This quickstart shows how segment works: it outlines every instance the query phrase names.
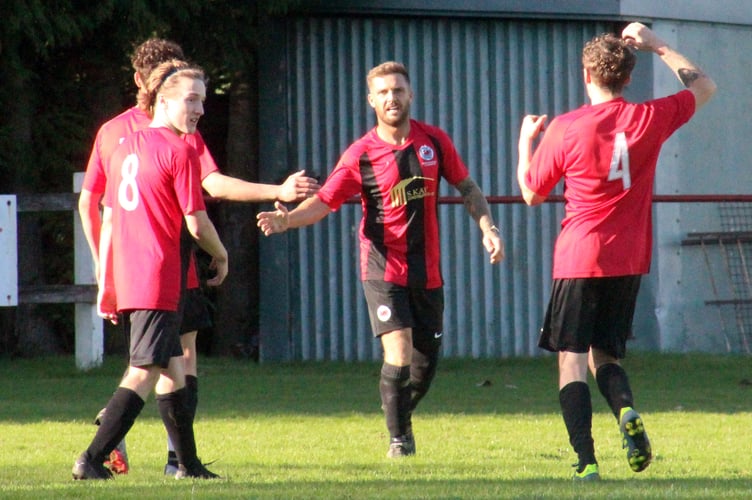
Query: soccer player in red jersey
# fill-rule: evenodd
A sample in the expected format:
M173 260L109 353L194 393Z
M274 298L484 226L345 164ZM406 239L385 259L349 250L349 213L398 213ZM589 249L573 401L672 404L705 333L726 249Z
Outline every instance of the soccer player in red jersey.
M100 127L89 159L79 200L79 210L83 230L93 255L97 277L99 268L98 251L101 220L99 204L105 189L107 179L105 165L113 151L130 134L148 127L152 119L148 110L137 104L110 120ZM201 176L201 185L213 198L244 202L258 202L278 200L292 202L301 200L314 194L319 188L317 181L298 172L290 176L280 186L249 182L221 174L200 133L196 131L183 135L182 139L195 148L198 153ZM198 390L196 340L198 330L211 326L211 318L201 291L193 255L188 270L184 303L182 307L181 342L183 346L189 397L194 415L198 402ZM157 38L150 38L135 49L131 59L136 87L142 88L153 68L161 63L174 59L185 59L181 47L173 42ZM115 472L127 473L129 467L124 442L113 451L112 467ZM174 474L178 467L172 443L168 440L168 457L164 472L169 475ZM162 379L159 383L166 392L170 392L170 379ZM95 421L101 421L100 414Z
M99 206L106 182L104 166L113 150L129 135L148 126L152 118L147 111L136 105L110 120L100 127L87 165L85 178L79 200L79 207L83 228L95 262L98 266L98 246L101 221ZM289 176L282 185L253 183L221 174L200 133L196 132L182 136L184 140L196 148L200 157L201 185L208 194L214 198L231 201L250 202L264 202L277 200L288 202L300 201L314 194L319 188L317 181L298 172ZM185 60L182 49L174 42L152 37L136 47L131 59L134 72L134 81L138 89L142 87L153 68L162 63L174 59Z
M651 204L656 165L662 144L713 96L717 85L695 65L640 23L628 24L620 37L612 34L599 35L586 44L582 52L583 76L590 104L553 119L533 154L533 142L544 128L546 116L527 115L522 122L519 141L518 183L527 205L541 204L559 181L565 179L565 214L554 250L552 294L539 341L539 347L559 354L559 399L570 442L579 457L574 480L600 479L591 430L592 406L587 379L588 366L620 426L630 468L639 473L651 462L652 450L640 415L636 412L629 380L619 360L625 357L641 276L649 272L652 244ZM687 88L676 94L638 104L628 102L621 96L636 62L632 48L656 53Z
M128 136L112 154L106 166L108 180L105 193L100 240L100 269L98 303L100 316L115 322L122 316L130 337L130 358L128 371L108 403L93 441L75 463L72 470L74 479L108 479L112 473L102 464L113 448L124 438L142 409L146 398L162 375L173 380L173 391L168 393L156 391L159 410L178 457L179 467L176 477L216 478L197 458L192 416L188 408L185 386L185 369L179 335L180 318L178 312L185 268L181 258L181 235L184 225L201 248L211 255L216 275L209 280L211 285L219 285L227 275L228 267L227 253L206 213L200 183L197 151L179 136L195 132L197 122L203 114L203 101L206 95L203 71L177 60L159 65L150 76L146 88L138 97L147 102L155 117L149 127Z
M411 418L413 410L428 391L436 371L443 332L443 280L440 267L438 209L439 182L442 176L461 193L467 210L480 227L484 246L490 255L490 262L495 265L504 258L503 242L494 223L485 198L469 173L448 135L440 129L409 118L413 94L407 69L399 62L385 62L373 68L367 76L368 100L376 115L377 125L347 149L317 195L303 202L290 212L280 203L276 204L277 211L258 213L258 227L267 235L315 223L337 209L352 196L360 194L363 214L360 226L360 272L374 336L381 339L384 355L379 387L390 440L388 458L413 455L416 451Z

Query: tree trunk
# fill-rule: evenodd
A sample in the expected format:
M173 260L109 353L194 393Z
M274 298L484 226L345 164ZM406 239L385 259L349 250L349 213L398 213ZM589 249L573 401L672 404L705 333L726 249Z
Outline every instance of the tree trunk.
M28 193L38 191L39 166L35 165L35 159L32 130L34 125L33 118L37 99L28 80L24 76L29 72L11 71L6 67L3 72L7 78L6 83L12 91L8 95L14 96L7 104L7 112L4 117L11 132L11 143L16 161L10 170L12 174L10 185L3 186L10 193ZM11 354L26 357L60 352L60 343L41 305L35 304L19 304L16 311L3 310L3 318L0 322L4 325L2 344ZM40 215L36 213L19 215L17 220L18 256L18 285L40 284L44 282L44 262L42 248L42 236ZM4 165L3 171L10 166Z
M223 202L219 208L219 232L229 254L230 271L226 280L217 292L217 306L212 353L220 355L232 354L256 359L258 332L258 231L255 224L256 207L250 204ZM229 95L226 174L254 182L258 181L257 128L257 104L255 84L252 76L247 83L238 78Z

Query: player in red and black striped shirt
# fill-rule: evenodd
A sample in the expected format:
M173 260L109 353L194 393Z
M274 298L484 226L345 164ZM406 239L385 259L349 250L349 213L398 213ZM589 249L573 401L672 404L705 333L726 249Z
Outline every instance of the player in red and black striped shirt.
M353 196L360 195L363 213L359 231L361 276L374 335L381 339L384 355L380 381L380 391L388 429L391 437L388 458L415 454L415 445L411 420L412 411L428 390L435 374L443 332L443 281L440 266L439 226L437 217L439 182L442 177L459 190L470 214L479 225L492 265L504 259L503 242L494 223L484 196L472 178L447 134L438 128L410 119L410 107L413 96L408 73L404 65L394 62L385 62L371 70L367 77L369 103L376 113L377 125L347 149L319 192L290 212L279 202L274 212L263 212L258 215L258 225L266 235L316 223Z

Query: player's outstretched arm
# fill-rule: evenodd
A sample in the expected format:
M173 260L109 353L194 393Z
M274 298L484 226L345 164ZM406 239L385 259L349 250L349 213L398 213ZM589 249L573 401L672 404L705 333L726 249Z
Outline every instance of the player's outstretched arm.
M643 51L651 51L657 54L663 61L676 75L685 87L695 94L696 109L698 109L710 100L716 90L716 83L708 76L694 63L671 47L651 30L641 23L631 23L622 31L622 37L630 46Z
M486 199L479 187L471 177L467 177L455 186L459 191L462 197L466 209L471 216L478 224L483 234L483 243L484 247L489 254L489 259L491 264L495 264L501 262L505 256L505 250L504 243L499 230L495 225Z
M302 170L291 175L280 185L257 183L250 182L216 172L207 175L202 181L202 187L214 198L232 201L256 203L274 201L295 202L303 200L314 195L320 187L316 179L305 176Z
M293 211L289 211L281 202L275 202L275 211L260 212L257 216L257 225L266 236L273 234L280 233L292 228L297 228L313 224L327 216L332 210L319 198L316 196L305 200L297 207Z

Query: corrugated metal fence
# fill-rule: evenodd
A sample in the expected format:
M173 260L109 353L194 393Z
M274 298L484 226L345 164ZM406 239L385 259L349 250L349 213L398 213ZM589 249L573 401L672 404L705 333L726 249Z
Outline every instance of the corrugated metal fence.
M526 113L560 113L585 103L579 60L583 41L613 27L599 22L500 20L488 19L314 17L291 19L288 26L289 138L290 166L317 172L324 179L346 147L376 123L366 99L365 73L384 60L398 60L408 65L415 94L412 117L444 128L453 138L472 175L486 195L518 195L515 177L517 137L521 117ZM532 209L521 205L492 205L492 211L506 241L507 259L501 266L491 267L481 244L480 232L461 204L440 207L443 262L446 295L444 357L499 357L539 355L535 342L550 289L551 253L563 207L552 203ZM347 205L320 223L293 233L299 250L290 260L299 295L290 299L299 316L292 321L290 334L291 360L379 360L381 346L373 340L357 271L357 229L360 217L360 205ZM457 196L457 192L443 182L442 195Z

